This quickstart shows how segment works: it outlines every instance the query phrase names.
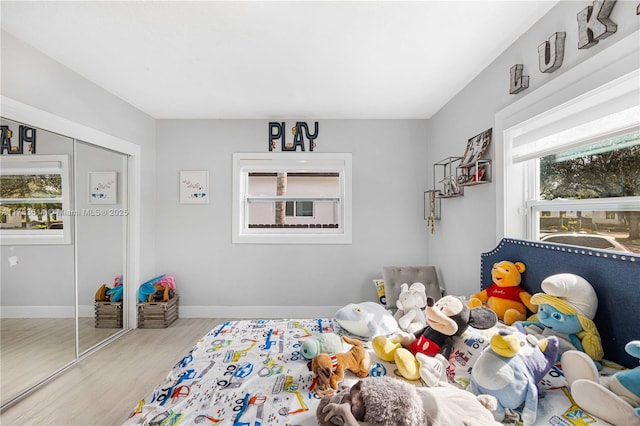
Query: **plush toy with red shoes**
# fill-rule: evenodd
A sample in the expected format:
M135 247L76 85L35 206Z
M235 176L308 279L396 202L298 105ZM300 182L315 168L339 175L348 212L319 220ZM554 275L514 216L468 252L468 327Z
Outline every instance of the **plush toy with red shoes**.
M403 377L409 380L417 380L421 378L429 386L435 386L446 383L446 368L449 364L449 356L453 347L455 337L459 337L469 326L479 329L487 329L493 327L497 322L496 314L490 309L483 307L471 309L460 298L448 294L436 302L430 297L425 310L428 326L414 334L402 332L391 338L379 335L372 340L372 347L377 356L384 361L395 362L399 372Z

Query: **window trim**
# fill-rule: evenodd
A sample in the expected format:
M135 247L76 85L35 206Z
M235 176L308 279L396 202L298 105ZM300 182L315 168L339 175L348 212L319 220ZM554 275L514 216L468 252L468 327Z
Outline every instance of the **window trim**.
M63 154L32 154L34 155L0 156L1 174L11 174L13 169L19 170L19 174L23 174L27 171L31 174L39 174L51 171L51 164L56 163L61 166L55 168L57 173L58 169L61 176L62 198L61 196L62 208L61 219L63 223L63 229L31 230L0 230L0 245L40 245L71 244L72 228L72 222L69 215L63 213L71 211L71 193L69 169L69 155ZM33 166L23 167L22 164L34 163ZM37 167L37 163L41 163L41 167ZM10 167L18 165L22 167Z
M527 211L525 203L535 189L525 182L526 173L532 173L532 165L530 161L512 162L512 140L516 135L520 136L527 131L536 120L542 121L559 109L577 104L588 105L584 97L593 96L591 107L598 105L598 94L607 89L614 90L630 86L628 82L635 82L635 91L640 77L638 66L640 51L637 41L640 34L638 30L588 58L578 65L551 80L543 86L509 105L495 114L495 169L503 173L497 173L494 181L496 185L496 244L504 237L528 238Z
M233 153L232 235L232 243L269 244L352 244L352 153L317 153ZM263 229L249 228L245 223L247 212L244 204L250 200L246 195L246 178L249 172L269 170L277 170L310 169L317 170L325 170L329 168L340 171L339 193L338 198L340 207L339 211L341 228L273 228ZM300 200L314 201L324 199L336 200L336 196L306 196L252 196L250 199L262 199L291 201Z

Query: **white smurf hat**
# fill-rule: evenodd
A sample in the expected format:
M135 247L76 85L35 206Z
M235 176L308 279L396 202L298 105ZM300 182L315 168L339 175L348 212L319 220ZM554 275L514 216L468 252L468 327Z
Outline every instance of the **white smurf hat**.
M565 302L569 304L580 314L592 320L595 316L597 310L598 300L595 291L589 282L581 276L569 273L562 273L547 277L541 282L541 287L544 292L549 295L564 299Z

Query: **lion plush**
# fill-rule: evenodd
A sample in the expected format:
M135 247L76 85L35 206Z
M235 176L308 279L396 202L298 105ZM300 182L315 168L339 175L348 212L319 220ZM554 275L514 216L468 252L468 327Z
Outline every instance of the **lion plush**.
M521 280L521 275L526 269L524 263L520 262L501 261L501 262L494 264L491 272L493 284L478 293L471 295L469 303L469 308L474 308L485 305L496 313L499 320L508 325L512 324L516 321L524 321L527 317L527 309L534 313L537 312L537 306L532 304L530 300L532 296L520 286Z
M364 347L361 341L344 336L343 338L346 343L353 345L346 353L337 353L333 354L325 353L321 353L315 356L311 362L311 368L314 374L314 381L310 390L315 390L317 395L322 396L334 393L338 388L339 384L343 381L346 369L352 372L358 377L363 378L368 376L371 364L371 359L369 353Z

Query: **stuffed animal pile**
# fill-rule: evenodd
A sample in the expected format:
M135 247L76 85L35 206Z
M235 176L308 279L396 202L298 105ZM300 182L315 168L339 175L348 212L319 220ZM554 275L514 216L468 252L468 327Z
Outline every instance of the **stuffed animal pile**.
M106 284L103 283L96 292L95 297L95 301L102 302L121 302L123 295L123 277L124 276L120 275L115 277L114 278L113 288L109 288Z
M498 322L495 313L489 309L482 307L471 309L458 297L447 295L435 302L429 297L426 312L428 326L413 334L402 332L390 339L382 335L374 337L372 341L372 346L377 356L384 361L395 362L399 372L403 377L409 380L415 380L422 378L430 386L435 386L447 378L443 377L453 345L453 338L459 336L470 326L479 329L486 329L494 326ZM436 357L438 362L428 367L425 364L429 357ZM427 357L417 357L417 354L423 354Z
M142 284L139 289L138 294L138 298L140 302L167 302L175 296L176 286L173 276L163 274L152 279Z

